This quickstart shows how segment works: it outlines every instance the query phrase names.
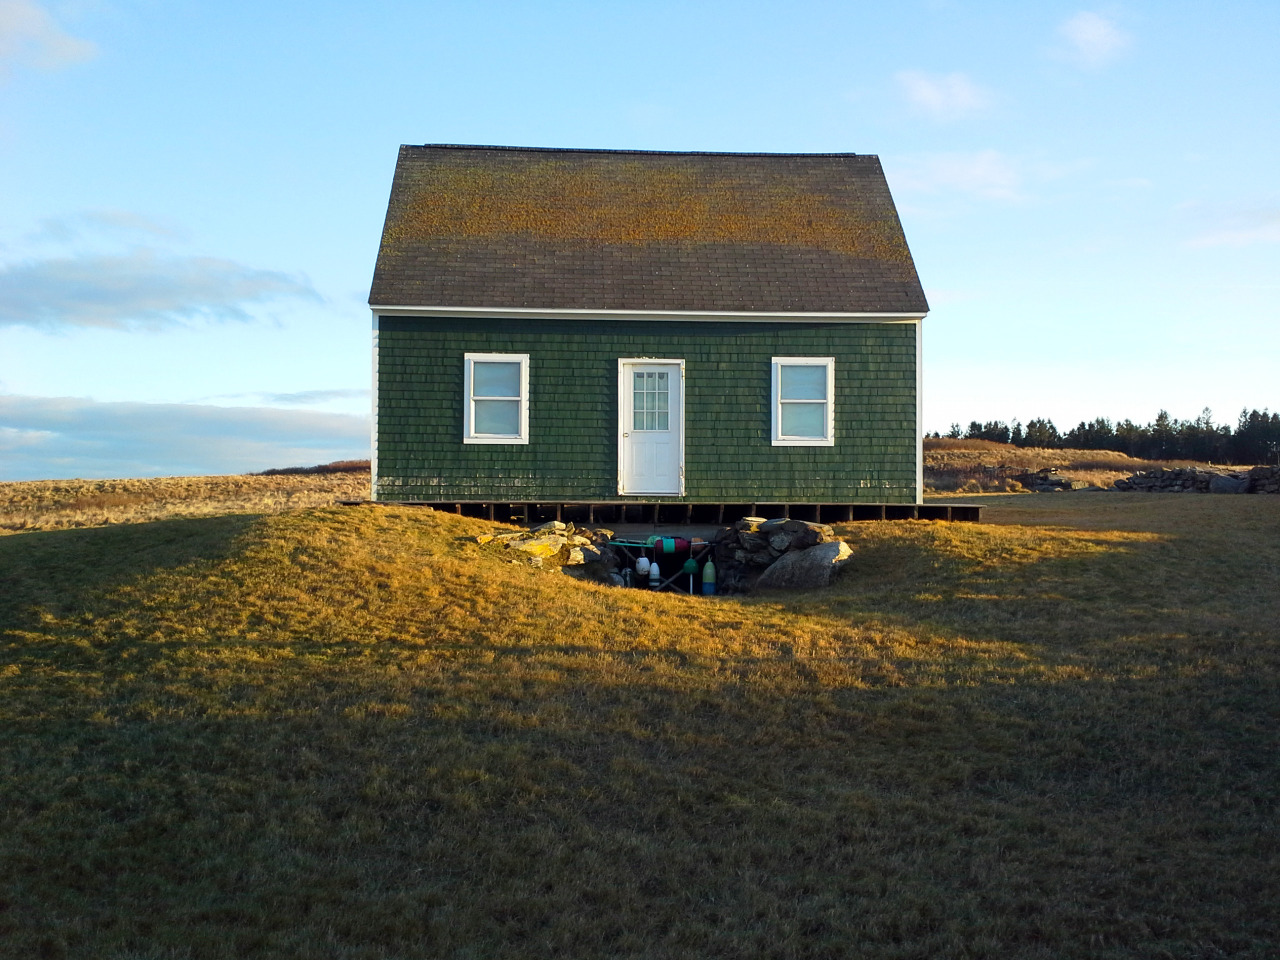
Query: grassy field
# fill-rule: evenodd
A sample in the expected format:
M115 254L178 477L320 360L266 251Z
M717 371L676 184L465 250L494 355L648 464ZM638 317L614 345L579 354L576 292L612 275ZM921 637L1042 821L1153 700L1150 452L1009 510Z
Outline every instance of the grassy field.
M849 957L1273 957L1280 953L1280 626L1280 498L1084 493L983 497L988 524L874 523L843 528L857 554L835 587L820 593L705 599L607 588L511 563L473 540L493 525L417 508L336 507L17 533L0 544L0 957L188 958Z
M0 482L0 534L26 531L92 527L123 523L142 523L178 517L218 516L233 513L272 513L333 504L336 500L368 498L369 492L368 469L333 473L276 475L241 475L139 479Z

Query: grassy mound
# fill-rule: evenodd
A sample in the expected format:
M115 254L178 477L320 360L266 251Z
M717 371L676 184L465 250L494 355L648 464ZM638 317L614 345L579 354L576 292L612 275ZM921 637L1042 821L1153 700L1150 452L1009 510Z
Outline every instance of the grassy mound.
M1068 495L987 500L995 524L872 523L842 529L857 553L837 585L824 593L707 599L604 588L512 563L473 542L490 524L413 508L339 508L28 533L0 538L0 956L142 957L1001 957L1271 956L1280 940L1280 852L1277 848L1280 511L1273 498Z

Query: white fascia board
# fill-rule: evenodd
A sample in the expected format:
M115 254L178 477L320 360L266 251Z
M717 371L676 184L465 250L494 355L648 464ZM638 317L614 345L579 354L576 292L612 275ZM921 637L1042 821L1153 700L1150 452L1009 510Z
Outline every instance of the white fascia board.
M561 309L489 307L371 305L370 309L376 316L463 317L472 316L501 319L605 319L649 321L715 322L720 321L749 322L780 322L881 323L892 322L915 323L923 319L925 313L881 312L775 312L771 313L742 311L651 311L567 308Z

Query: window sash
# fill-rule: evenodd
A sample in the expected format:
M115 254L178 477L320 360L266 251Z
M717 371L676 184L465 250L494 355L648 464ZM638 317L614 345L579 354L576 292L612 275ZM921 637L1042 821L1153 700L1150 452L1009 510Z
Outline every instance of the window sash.
M529 354L492 354L466 353L464 357L465 369L463 443L527 444L529 440L528 427L528 376Z
M773 357L772 362L772 443L776 446L834 446L834 358L794 357Z

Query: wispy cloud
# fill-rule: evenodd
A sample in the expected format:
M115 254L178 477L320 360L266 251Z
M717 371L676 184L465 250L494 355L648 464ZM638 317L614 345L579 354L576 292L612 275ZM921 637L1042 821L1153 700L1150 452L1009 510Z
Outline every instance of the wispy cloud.
M1065 44L1060 51L1062 58L1082 67L1092 69L1098 68L1116 59L1131 43L1130 37L1116 25L1114 21L1100 14L1082 10L1059 25L1058 34Z
M984 108L990 103L990 95L963 73L931 74L920 71L898 71L895 78L903 94L912 105L936 119L943 120L953 120Z
M78 327L157 327L194 319L248 319L248 305L279 298L320 299L306 280L279 272L257 269L224 258L160 255L142 248L124 255L88 255L17 263L0 267L0 325L27 325L50 329Z
M1197 248L1220 246L1242 247L1262 243L1280 243L1280 207L1266 207L1222 212L1215 216L1217 223L1201 231L1188 242L1189 246Z
M47 218L41 221L38 229L26 237L27 242L40 243L69 244L86 237L103 236L112 239L147 237L153 239L171 240L180 238L181 232L174 227L157 222L129 211L112 209L86 210L72 215Z
M66 33L43 7L31 0L0 0L0 78L14 65L47 70L57 69L92 58L97 52L95 44Z
M893 181L895 191L926 193L953 192L964 193L988 199L1013 200L1022 199L1023 174L1019 163L1012 158L993 149L974 152L949 152L906 158L894 172Z
M354 400L368 401L372 392L366 388L361 389L321 389L292 392L261 392L214 395L200 398L193 402L222 402L231 401L246 404L289 407L311 407Z
M224 474L368 457L369 421L367 417L320 412L254 407L224 407L188 404L100 403L85 399L0 395L0 480Z

